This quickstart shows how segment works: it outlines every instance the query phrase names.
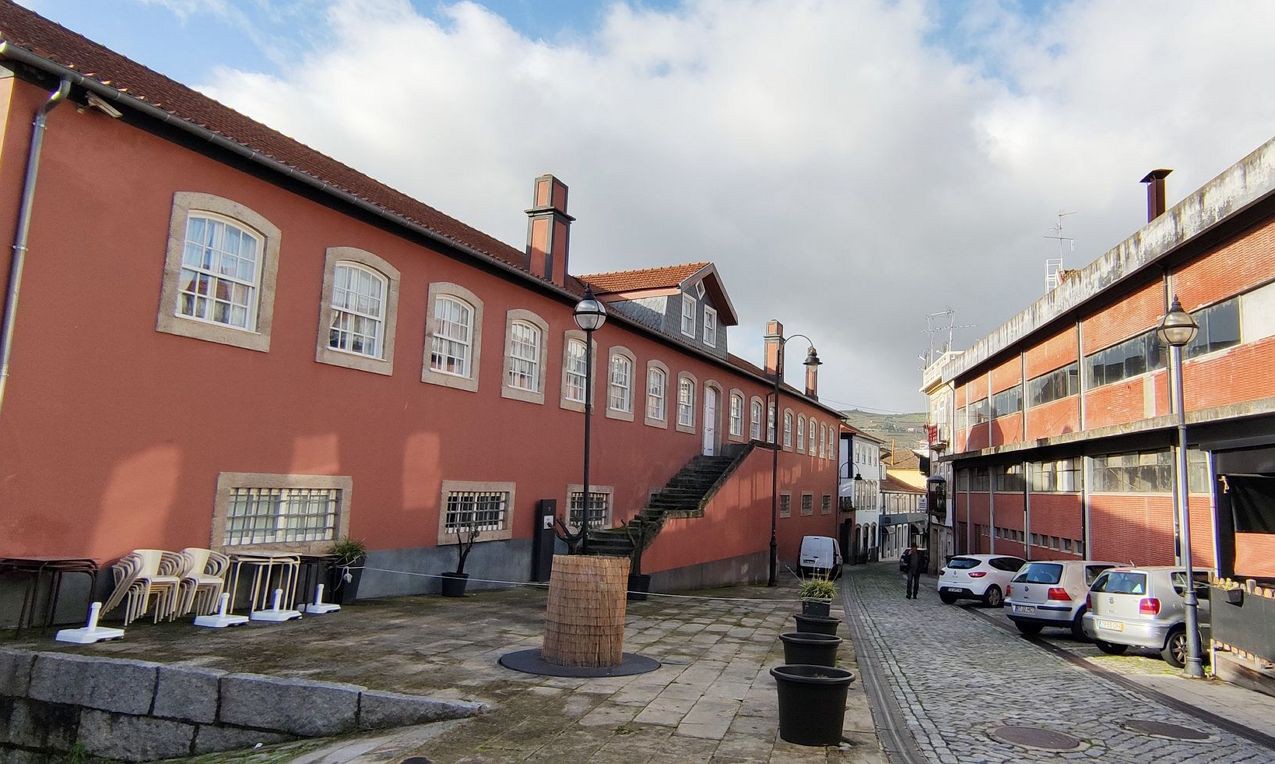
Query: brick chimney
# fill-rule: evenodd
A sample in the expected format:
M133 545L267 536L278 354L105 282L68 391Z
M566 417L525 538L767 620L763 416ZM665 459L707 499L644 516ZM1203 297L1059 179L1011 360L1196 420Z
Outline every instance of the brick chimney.
M1164 213L1166 209L1165 188L1165 178L1173 171L1169 169L1156 169L1147 174L1140 182L1147 185L1147 222L1150 222Z
M767 374L772 375L783 372L779 365L779 351L783 337L783 326L779 321L771 319L767 325L765 338L765 352L764 369Z
M570 226L574 218L567 214L568 187L552 174L545 174L535 179L533 191L533 206L526 211L529 218L527 248L529 267L533 274L565 288L568 270L569 236Z
M817 400L818 370L818 366L805 366L805 395L810 398Z

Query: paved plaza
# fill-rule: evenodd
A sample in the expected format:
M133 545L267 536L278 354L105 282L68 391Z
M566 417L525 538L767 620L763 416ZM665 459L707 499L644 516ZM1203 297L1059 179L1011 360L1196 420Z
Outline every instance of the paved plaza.
M1185 711L1170 702L1078 664L992 622L1001 612L941 604L930 580L916 600L904 600L903 579L892 562L852 568L842 580L843 596L859 640L858 649L865 670L880 679L886 702L877 714L885 727L898 721L902 738L912 746L899 757L951 764L966 762L1071 761L1148 762L1267 762L1275 760L1275 751ZM993 736L1002 725L1034 727L1077 737L1081 746L1073 751L1044 750L1003 742ZM1202 741L1188 742L1131 730L1142 720L1183 726L1202 734ZM1261 705L1271 699L1216 682L1203 683L1199 684ZM1123 675L1133 673L1132 661L1151 661L1138 657L1111 661Z

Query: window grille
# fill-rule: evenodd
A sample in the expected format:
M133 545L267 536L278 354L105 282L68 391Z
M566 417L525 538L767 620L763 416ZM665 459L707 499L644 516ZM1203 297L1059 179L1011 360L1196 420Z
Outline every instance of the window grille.
M338 489L309 489L237 487L231 489L228 504L224 542L226 546L271 543L291 543L330 540L334 538L342 492Z
M480 531L495 531L504 529L507 515L509 493L502 491L453 491L448 494L445 513L444 532L449 533L475 528Z
M599 492L589 491L588 523L590 528L600 528L605 527L609 524L610 504L610 494L605 492ZM580 527L580 518L583 499L583 491L571 491L569 498L569 513L568 522L571 527L576 528Z
M821 510L821 514L826 515L831 514L831 503L832 497L828 494L823 494L822 497Z
M781 494L779 497L779 517L790 517L791 513L791 496L787 494Z
M810 494L803 494L801 498L801 515L804 516L813 515L814 496Z

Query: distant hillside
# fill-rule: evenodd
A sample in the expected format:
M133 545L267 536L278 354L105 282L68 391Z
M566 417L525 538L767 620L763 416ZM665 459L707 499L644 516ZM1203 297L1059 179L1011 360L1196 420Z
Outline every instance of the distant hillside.
M894 444L901 448L914 448L925 444L926 440L925 426L926 420L925 412L898 414L888 414L874 413L857 410L842 411L849 424L884 441L887 445Z

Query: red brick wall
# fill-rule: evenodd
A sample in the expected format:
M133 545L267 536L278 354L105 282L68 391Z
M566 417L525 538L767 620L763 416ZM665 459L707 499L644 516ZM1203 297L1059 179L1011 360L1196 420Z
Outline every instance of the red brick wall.
M1030 441L1041 438L1050 437L1077 431L1079 427L1079 403L1080 397L1076 395L1050 402L1027 410L1026 439Z
M995 496L995 527L1024 531L1025 523L1024 509L1025 504L1022 492L1009 493L1005 492L997 492ZM1025 555L1025 548L1023 544L1003 538L995 538L995 553L1013 555L1021 557Z
M1016 355L992 369L991 374L991 392L994 394L1021 383L1022 379L1022 362L1020 356Z
M981 373L976 376L966 381L964 387L966 394L966 402L975 402L982 398L987 397L987 376Z
M1023 417L1022 413L1016 413L995 419L990 422L990 445L999 445L1017 442L1022 439Z
M1083 541L1083 506L1081 494L1076 493L1032 493L1030 498L1031 504L1031 532Z
M1185 408L1189 411L1253 400L1275 395L1275 376L1272 372L1272 363L1275 359L1275 337L1233 347L1204 357L1183 362ZM1164 413L1169 413L1166 393L1166 405Z
M1069 364L1077 360L1076 326L1072 325L1026 351L1026 378L1031 379L1053 370Z
M1145 386L1152 383L1146 374L1140 376L1105 385L1085 394L1085 429L1091 429L1116 424L1132 422L1146 418L1145 403Z
M1083 354L1087 355L1141 333L1157 325L1165 312L1163 283L1155 280L1119 302L1083 320Z
M1092 494L1090 498L1093 547L1089 555L1091 559L1127 562L1143 565L1168 565L1174 562L1173 503L1170 495L1108 494ZM1212 527L1209 496L1195 496L1190 499L1193 562L1202 567L1211 567L1212 551Z
M1187 311L1222 300L1275 279L1275 220L1247 232L1243 237L1229 243L1206 256L1190 263L1172 275L1172 288Z
M965 450L973 450L985 448L989 445L989 433L990 423L983 423L971 427L967 435L965 446Z

